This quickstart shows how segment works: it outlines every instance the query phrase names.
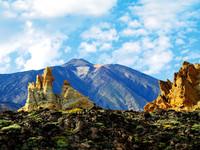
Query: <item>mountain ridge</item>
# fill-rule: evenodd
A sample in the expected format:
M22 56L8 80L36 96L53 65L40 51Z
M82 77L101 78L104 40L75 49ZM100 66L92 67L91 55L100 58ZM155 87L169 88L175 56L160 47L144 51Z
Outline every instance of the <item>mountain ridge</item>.
M66 63L61 66L56 66L52 67L56 79L53 84L53 89L54 93L60 93L62 86L64 80L68 80L73 88L80 92L85 96L87 96L98 105L103 108L118 109L120 110L125 109L143 110L144 105L148 102L154 100L159 95L160 91L158 84L158 80L154 78L135 70L128 67L116 64L95 65L83 59L73 59ZM20 107L24 105L27 97L27 92L28 82L32 82L35 81L35 77L37 74L41 75L43 70L33 70L11 74L4 75L0 74L0 102L13 102ZM9 89L8 91L5 89ZM11 93L7 92L10 91Z

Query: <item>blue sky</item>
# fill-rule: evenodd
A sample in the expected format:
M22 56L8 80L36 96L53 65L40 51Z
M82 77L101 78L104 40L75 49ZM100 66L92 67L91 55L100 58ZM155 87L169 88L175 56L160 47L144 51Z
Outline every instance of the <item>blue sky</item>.
M191 63L200 63L200 0L194 0L131 0L53 0L0 0L0 73L10 73L34 69L37 70L49 66L61 65L73 58L83 58L95 64L117 64L122 64L150 75L156 78L164 80L168 78L172 80L174 72L178 71L183 61L188 61Z

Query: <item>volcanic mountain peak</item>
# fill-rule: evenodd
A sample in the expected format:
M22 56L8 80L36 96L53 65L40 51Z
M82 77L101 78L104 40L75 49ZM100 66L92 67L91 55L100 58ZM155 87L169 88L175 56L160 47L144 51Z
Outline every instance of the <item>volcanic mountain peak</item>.
M63 65L62 66L62 67L71 66L69 65L77 67L77 66L81 67L79 66L93 66L93 64L89 62L84 59L71 59L71 60Z
M130 109L137 110L143 110L146 103L156 99L156 98L160 92L158 81L157 79L125 66L116 64L104 64L106 65L99 64L95 65L83 59L72 59L67 63L61 66L52 67L53 75L55 78L53 84L53 93L59 93L62 89L64 79L70 82L71 87L84 95L89 97L94 103L103 108L108 108L118 110L126 110ZM35 82L35 77L39 74L42 79L42 70L33 70L29 71L12 74L4 75L0 75L0 104L3 104L7 106L7 108L12 108L9 106L15 106L15 110L21 108L25 103L27 99L28 92L27 90L28 82Z

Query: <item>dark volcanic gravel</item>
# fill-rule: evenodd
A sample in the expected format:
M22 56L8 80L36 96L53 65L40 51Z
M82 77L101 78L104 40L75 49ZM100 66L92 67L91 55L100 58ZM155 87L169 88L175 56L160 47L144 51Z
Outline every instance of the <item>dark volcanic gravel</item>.
M178 112L171 110L158 110L150 113L131 111L117 111L106 109L98 109L84 110L76 109L63 112L45 109L41 109L37 111L27 112L0 111L0 150L25 150L32 149L36 150L51 149L57 150L74 149L80 150L85 149L98 150L105 149L129 150L133 149L154 150L199 150L200 148L200 109L192 112Z

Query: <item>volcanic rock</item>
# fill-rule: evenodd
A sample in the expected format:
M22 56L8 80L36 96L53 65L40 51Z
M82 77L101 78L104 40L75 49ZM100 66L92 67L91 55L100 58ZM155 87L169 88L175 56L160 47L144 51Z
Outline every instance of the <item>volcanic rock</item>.
M28 90L28 97L25 106L18 110L22 110L27 111L35 110L41 107L52 109L62 110L66 110L68 108L74 108L78 107L86 109L90 109L91 108L95 105L89 98L84 96L79 92L71 87L69 82L65 80L63 84L62 90L60 94L54 94L52 89L54 78L51 67L47 67L44 71L44 73L41 79L40 75L37 75L36 80L36 85L33 81L33 83L29 83Z
M145 107L144 106L144 111L152 111L157 109L158 108L164 109L183 110L189 110L196 109L200 107L200 64L197 63L194 65L184 61L181 68L178 72L174 74L174 76L173 85L168 79L167 82L161 81L159 81L159 85L161 90L161 95L158 96L157 100L147 103Z

